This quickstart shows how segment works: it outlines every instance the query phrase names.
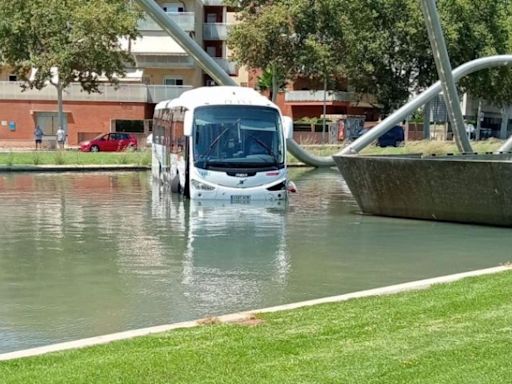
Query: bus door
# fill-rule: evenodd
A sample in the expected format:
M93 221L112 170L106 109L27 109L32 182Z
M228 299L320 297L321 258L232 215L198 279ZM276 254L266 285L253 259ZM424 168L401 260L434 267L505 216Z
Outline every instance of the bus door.
M187 156L189 152L187 147L188 141L184 134L184 110L181 108L177 108L172 111L172 120L170 130L170 147L171 169L171 183L176 177L179 178L180 190L185 193L188 191L187 181L188 182Z

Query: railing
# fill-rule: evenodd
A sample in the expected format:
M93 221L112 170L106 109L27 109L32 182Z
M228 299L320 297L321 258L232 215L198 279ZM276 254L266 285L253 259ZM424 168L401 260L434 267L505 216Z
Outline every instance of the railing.
M237 63L233 62L230 61L224 58L219 58L213 57L214 60L227 74L235 76L238 75L238 67Z
M152 55L136 54L135 58L137 65L137 67L142 68L194 68L194 61L190 56L186 55Z
M203 4L206 6L223 6L224 4L224 0L203 0Z
M222 41L227 40L228 33L231 26L230 24L222 23L203 23L203 40L214 40L216 41L220 40Z
M157 103L162 101L176 98L180 96L184 92L193 88L192 86L177 86L155 85L147 85L148 93L148 98L147 102L152 103Z
M191 86L172 86L156 85L134 84L120 84L116 86L108 84L101 84L99 88L101 93L88 93L82 90L81 86L77 83L72 83L63 91L63 97L64 101L84 101L107 102L115 101L118 102L130 102L153 103L177 97L183 92L192 88ZM50 100L55 101L57 97L56 89L50 85L40 90L31 89L22 92L19 82L0 82L0 99L19 100Z
M195 30L195 16L194 12L167 12L166 14L186 32L190 32ZM162 28L154 20L147 16L140 20L138 24L138 29L141 31L162 31Z
M306 90L304 91L287 91L285 94L285 102L323 102L324 98L324 91L310 91ZM326 100L330 102L337 101L344 101L348 102L353 101L357 101L355 93L350 92L334 91L327 91Z

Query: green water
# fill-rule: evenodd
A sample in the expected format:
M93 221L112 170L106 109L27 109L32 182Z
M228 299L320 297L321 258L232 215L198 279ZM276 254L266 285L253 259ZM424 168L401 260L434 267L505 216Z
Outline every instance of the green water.
M227 204L198 204L184 201L152 186L149 173L0 174L0 353L108 333L293 302L408 281L498 265L511 260L512 239L510 229L361 216L354 200L337 171L292 170L291 174L299 190L286 204L270 206L234 206Z

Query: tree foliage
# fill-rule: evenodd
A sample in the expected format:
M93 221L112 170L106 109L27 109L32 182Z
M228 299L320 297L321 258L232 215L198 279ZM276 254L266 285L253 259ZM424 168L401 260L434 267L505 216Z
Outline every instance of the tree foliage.
M510 53L512 48L510 23L512 15L512 3L508 0L459 0L455 2L444 0L441 5L442 16L446 33L449 37L449 52L452 59L452 65L457 66L469 61L480 57ZM512 71L509 66L479 71L461 80L460 86L463 91L467 91L476 97L480 97L499 105L512 103Z
M240 21L230 38L229 42L235 53L234 58L247 66L266 68L270 61L282 62L287 70L287 77L304 76L320 78L327 76L342 75L348 78L350 87L357 92L374 94L384 106L385 113L403 104L412 92L419 92L437 81L437 73L420 5L419 0L230 0L231 5L241 5ZM453 68L471 60L485 56L510 52L512 45L512 3L508 0L438 0L437 3ZM508 67L479 72L459 82L461 89L499 104L512 103L512 72ZM288 39L268 40L268 32L277 30ZM259 48L268 43L266 51ZM246 53L252 50L251 56Z
M119 36L137 37L137 23L140 13L134 9L124 0L26 0L22 1L10 0L0 0L0 53L2 61L10 65L21 78L27 81L33 68L38 70L27 85L40 89L55 78L53 68L58 68L59 82L65 88L69 83L79 81L87 92L98 91L97 75L103 75L113 82L117 81L114 75L124 75L126 63L133 63L131 55L119 47Z
M247 65L252 68L259 68L267 71L276 79L287 79L295 66L295 43L290 37L293 33L293 17L290 13L286 3L280 2L262 7L258 10L254 8L246 9L241 11L241 18L243 22L234 26L230 33L228 43L239 63ZM275 96L277 90L275 85L277 81L275 80L272 94Z

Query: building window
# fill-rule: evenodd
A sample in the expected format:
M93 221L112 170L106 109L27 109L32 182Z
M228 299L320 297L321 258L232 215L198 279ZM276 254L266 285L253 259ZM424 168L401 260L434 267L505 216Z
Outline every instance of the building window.
M13 75L11 73L8 77L8 81L14 82L18 81L17 75Z
M139 133L144 133L144 121L142 120L115 120L115 131L118 132Z
M164 85L177 86L183 86L184 84L183 80L182 78L172 77L167 77L165 78L164 79Z
M214 57L218 57L217 52L217 48L214 46L207 46L206 48L206 52L207 52L209 56Z

